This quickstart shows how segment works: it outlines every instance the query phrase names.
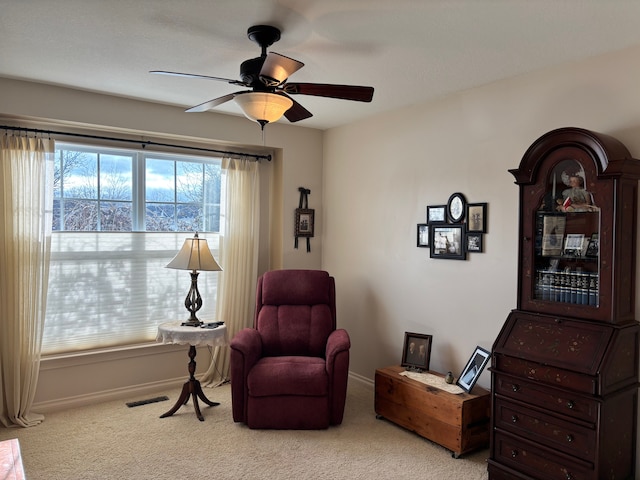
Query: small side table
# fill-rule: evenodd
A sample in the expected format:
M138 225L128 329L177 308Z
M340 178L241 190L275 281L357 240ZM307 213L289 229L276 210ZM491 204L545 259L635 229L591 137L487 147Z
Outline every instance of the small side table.
M159 418L164 418L172 415L192 397L196 415L200 421L204 421L198 402L198 397L209 406L216 406L220 403L211 401L204 395L199 381L194 376L196 365L195 359L196 355L196 346L202 345L217 346L224 346L228 344L228 337L226 325L222 325L215 328L206 328L187 326L181 326L179 321L159 324L156 342L190 345L188 355L190 359L188 366L189 378L184 384L182 391L175 405Z

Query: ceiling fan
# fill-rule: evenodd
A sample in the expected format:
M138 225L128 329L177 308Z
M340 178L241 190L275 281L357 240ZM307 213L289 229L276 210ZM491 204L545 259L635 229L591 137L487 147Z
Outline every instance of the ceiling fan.
M278 28L267 25L257 25L248 28L247 37L261 47L261 56L241 62L240 71L240 80L185 73L155 70L150 73L216 80L250 89L228 94L189 108L185 112L203 112L231 100L235 100L248 118L257 122L264 128L265 124L276 121L284 115L292 123L312 117L311 113L299 103L291 98L290 95L308 95L364 102L372 102L374 87L315 83L286 83L289 77L305 65L301 62L274 52L267 53L267 48L280 39L281 33Z

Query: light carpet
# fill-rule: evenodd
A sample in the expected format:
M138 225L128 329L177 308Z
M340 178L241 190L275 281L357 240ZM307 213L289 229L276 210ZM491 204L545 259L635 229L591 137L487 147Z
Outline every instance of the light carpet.
M179 396L180 389L157 393L168 396L170 400L129 408L124 403L145 398L132 398L47 414L42 425L29 428L0 428L0 440L19 438L27 480L151 479L158 480L193 479L274 479L445 479L484 480L488 478L486 467L487 449L468 454L458 459L452 457L451 452L411 432L375 416L373 387L368 384L350 379L343 425L319 431L252 430L232 421L229 385L204 390L208 398L222 404L215 407L202 407L205 422L197 420L190 401L171 417L160 419L160 415L169 410Z

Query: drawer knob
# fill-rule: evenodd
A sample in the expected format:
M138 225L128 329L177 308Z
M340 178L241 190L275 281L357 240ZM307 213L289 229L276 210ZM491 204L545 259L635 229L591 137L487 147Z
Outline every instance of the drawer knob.
M511 418L512 422L513 423L517 423L518 421L518 416L514 414Z
M575 478L570 472L566 472L566 479L569 480L573 480Z
M511 455L513 458L517 457L518 453L518 451L516 450L511 450Z
M566 405L568 409L573 409L575 405L573 401L568 401Z
M513 384L512 387L513 392L518 392L520 389L519 385L515 384Z
M570 443L574 441L574 439L573 435L569 434L567 434L566 438L567 442L569 442Z

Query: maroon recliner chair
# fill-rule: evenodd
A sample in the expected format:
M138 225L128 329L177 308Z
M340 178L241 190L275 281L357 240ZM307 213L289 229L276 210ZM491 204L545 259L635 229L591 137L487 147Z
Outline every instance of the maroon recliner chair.
M238 332L231 341L230 367L233 419L255 429L322 429L342 423L346 396L349 361L350 340L346 330L336 328L335 281L327 272L315 270L277 270L265 273L257 282L254 328L246 328Z

